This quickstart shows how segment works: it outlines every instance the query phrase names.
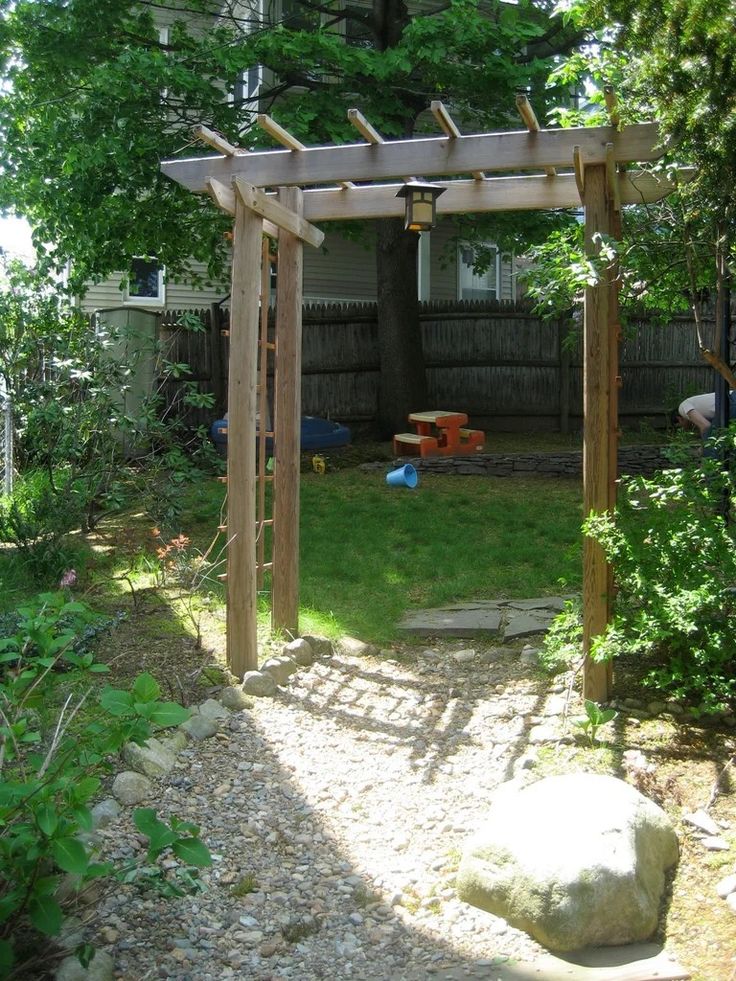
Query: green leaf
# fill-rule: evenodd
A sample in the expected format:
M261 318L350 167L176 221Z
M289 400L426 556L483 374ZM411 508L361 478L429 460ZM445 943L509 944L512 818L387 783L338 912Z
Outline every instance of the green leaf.
M136 808L133 813L133 820L136 827L142 833L148 835L155 829L157 825L161 823L158 818L155 811L151 808Z
M136 702L151 702L156 700L160 694L160 687L154 678L148 673L143 673L136 678L132 687L132 691Z
M212 859L209 851L205 844L197 838L185 838L177 841L173 844L172 849L175 855L180 858L188 864L198 867L204 867L212 865Z
M75 952L80 964L84 969L88 968L95 956L96 951L93 945L89 943L82 943L76 948Z
M91 831L93 827L93 818L90 809L80 803L79 805L74 806L72 813L80 829L84 831Z
M54 840L52 847L52 854L59 868L67 872L78 874L83 874L88 867L89 859L85 847L78 839L70 837Z
M169 727L178 725L187 720L191 714L189 710L174 702L163 702L156 705L154 710L148 716L149 720L159 726L164 727Z
M58 816L55 809L51 803L43 803L36 811L36 820L40 829L46 836L51 837L54 833L58 825Z
M62 911L58 902L51 896L41 896L35 898L29 907L29 916L33 925L42 933L52 936L60 934L62 922Z
M106 687L102 692L99 699L101 706L113 716L120 716L124 715L132 710L134 702L134 697L130 692Z

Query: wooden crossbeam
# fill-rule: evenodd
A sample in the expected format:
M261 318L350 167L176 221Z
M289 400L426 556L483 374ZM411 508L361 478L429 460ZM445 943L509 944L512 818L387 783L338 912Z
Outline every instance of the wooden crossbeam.
M296 236L303 241L315 247L320 247L324 239L324 233L300 216L286 208L277 200L250 184L241 177L234 177L233 183L236 194L247 208L272 223Z
M232 187L228 187L218 181L212 179L208 179L207 188L209 194L219 208L229 214L234 216L236 208L235 197L235 193ZM279 230L278 225L264 218L263 223L263 232L271 238L277 239Z
M437 215L457 214L465 212L486 213L508 210L556 210L579 207L580 195L575 177L571 174L563 174L550 181L547 177L535 176L488 178L482 182L468 180L440 182L447 190L437 200ZM404 203L395 196L402 185L395 183L371 187L357 187L348 193L335 189L311 189L304 193L305 218L313 222L404 216ZM617 172L618 200L622 204L639 204L659 200L675 190L675 182L648 173ZM234 215L235 200L234 190L210 178L207 189L219 208ZM695 169L683 167L678 173L678 182L686 182L694 177ZM264 221L264 232L274 239L278 234L278 227L270 221Z
M594 127L483 134L448 139L444 136L385 142L377 145L355 144L309 148L297 153L284 150L255 151L242 155L165 161L161 166L164 173L192 191L205 193L207 177L229 185L233 176L242 175L254 186L297 185L305 187L337 181L381 181L416 172L431 177L483 170L487 172L532 171L552 167L569 167L574 145L578 146L585 164L605 164L607 142L612 142L615 163L652 161L663 153L657 125L653 123L640 123L618 132L609 127Z
M516 106L522 119L530 133L536 133L540 132L541 128L533 108L526 95L519 92L516 96ZM556 169L553 167L545 167L545 172L547 176L551 177L556 175Z
M508 210L553 210L580 207L580 196L574 174L560 174L553 180L541 175L514 177L489 178L484 181L466 180L437 182L447 190L437 200L437 215L498 212ZM313 189L305 191L304 199L305 217L314 222L385 217L401 217L404 213L403 201L395 197L402 184L392 183L378 186L359 187L349 192L326 189ZM638 204L659 200L675 190L675 183L650 173L630 171L616 174L622 204ZM695 172L691 167L678 172L678 181L691 180Z
M258 125L278 142L289 150L294 151L305 151L307 147L272 118L266 114L258 114L257 119ZM355 186L351 181L339 181L339 185L346 190Z
M456 139L460 137L461 133L444 104L439 100L433 100L431 104L430 108L438 123L449 139ZM472 173L475 180L485 180L485 172L477 170Z

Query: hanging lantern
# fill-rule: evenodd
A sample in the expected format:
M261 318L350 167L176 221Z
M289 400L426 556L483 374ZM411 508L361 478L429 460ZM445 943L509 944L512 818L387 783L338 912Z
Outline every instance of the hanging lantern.
M405 218L404 229L419 232L431 230L436 222L436 199L447 189L441 185L412 180L402 185L396 196L405 198Z

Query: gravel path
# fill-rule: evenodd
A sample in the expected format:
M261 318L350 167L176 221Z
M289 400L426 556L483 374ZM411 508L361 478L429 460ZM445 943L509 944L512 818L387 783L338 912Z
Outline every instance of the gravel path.
M462 843L480 822L495 788L515 775L522 777L534 766L535 745L558 737L565 698L563 686L533 677L516 650L475 644L472 656L464 643L402 654L399 659L334 656L301 671L272 699L258 699L253 709L231 714L215 737L187 746L172 774L159 784L156 808L162 816L176 815L196 822L216 861L204 874L205 892L167 903L123 886L98 901L96 941L113 955L119 979L168 978L191 981L226 978L389 981L430 977L495 977L493 967L509 959L533 960L542 950L524 934L454 898L453 879ZM141 842L127 814L102 832L106 847L120 856L140 853Z

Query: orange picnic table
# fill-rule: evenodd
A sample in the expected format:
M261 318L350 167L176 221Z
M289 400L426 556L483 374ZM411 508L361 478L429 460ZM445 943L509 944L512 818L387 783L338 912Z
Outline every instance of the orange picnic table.
M465 428L468 422L467 413L445 410L433 410L411 413L407 420L413 425L415 432L396 434L393 439L394 454L398 456L405 455L418 455L422 457L437 455L463 455L482 451L486 436L482 431Z

